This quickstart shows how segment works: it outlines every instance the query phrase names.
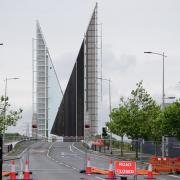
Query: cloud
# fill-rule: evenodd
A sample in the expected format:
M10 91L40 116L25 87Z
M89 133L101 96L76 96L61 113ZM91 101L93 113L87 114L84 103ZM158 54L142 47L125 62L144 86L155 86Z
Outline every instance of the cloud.
M117 57L110 47L106 45L103 49L103 51L104 51L102 60L103 62L103 72L106 72L103 74L113 78L117 76L124 76L130 71L134 68L135 68L137 62L136 60L136 56L132 54L120 54L119 57Z
M121 54L119 61L120 59L120 68L121 72L127 72L130 68L134 68L136 65L136 56L135 55L131 55L123 54L122 56Z
M64 53L61 57L57 57L54 61L53 59L53 63L55 67L56 72L58 76L58 78L60 82L61 86L63 90L64 91L65 91L69 78L76 60L75 52L66 52L68 53Z

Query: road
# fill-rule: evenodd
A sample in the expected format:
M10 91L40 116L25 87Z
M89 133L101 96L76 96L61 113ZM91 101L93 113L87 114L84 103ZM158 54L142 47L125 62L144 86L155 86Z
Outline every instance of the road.
M30 166L30 170L33 172L32 176L33 180L80 180L78 179L87 180L93 180L98 179L102 180L106 178L106 176L100 175L88 175L79 173L80 169L85 169L86 161L87 158L90 158L91 162L91 166L93 166L101 168L108 169L109 165L108 163L110 159L102 154L102 156L82 151L73 144L75 143L65 142L59 142L53 143L43 142L39 142L30 146L31 148L23 153L23 157L20 161L16 160L16 170L21 170L24 163L26 159L29 159ZM176 180L180 179L180 176L176 175L163 175L155 177L158 180ZM141 176L138 176L138 180L145 179ZM129 180L133 179L133 177L128 177Z
M76 171L71 168L70 168L61 162L56 160L52 160L48 155L48 150L51 145L49 143L45 143L43 142L35 145L31 148L29 152L29 156L30 168L33 173L33 179L36 180L66 180L77 180L85 178L85 176L80 174Z

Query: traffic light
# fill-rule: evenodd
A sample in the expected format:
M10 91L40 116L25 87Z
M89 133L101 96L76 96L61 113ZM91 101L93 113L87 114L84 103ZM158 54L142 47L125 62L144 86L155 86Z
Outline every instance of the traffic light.
M35 129L33 128L37 128L37 124L32 124L32 128Z
M108 128L104 127L102 129L102 136L105 137L109 134L107 134L107 129Z
M90 126L89 124L85 124L85 127L86 129L91 127Z

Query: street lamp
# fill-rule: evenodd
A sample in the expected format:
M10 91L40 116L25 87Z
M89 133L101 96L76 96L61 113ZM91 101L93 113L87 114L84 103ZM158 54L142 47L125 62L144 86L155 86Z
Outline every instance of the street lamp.
M6 101L7 96L6 98L7 95L7 81L10 80L16 80L20 78L15 77L11 78L7 78L6 76L5 83L5 94L4 92L5 98L4 96L5 99L5 103Z
M7 94L7 81L10 80L16 80L20 78L15 77L11 78L7 78L6 76L5 83L5 87L4 100L4 120L6 117L6 108ZM5 126L4 128L4 132L3 135L5 132ZM4 139L4 136L3 137Z
M96 78L98 79L106 81L108 81L109 85L109 109L110 115L112 110L111 107L111 80L110 79L102 78ZM110 152L112 155L112 132L110 132ZM110 118L110 122L111 120L111 115L109 116Z
M6 108L7 94L7 81L10 80L16 80L20 78L15 77L11 78L7 78L6 76L5 83L5 87L4 100L4 120L6 117ZM5 129L4 130L5 132Z
M177 97L166 97L168 98L164 98L167 99L175 99Z
M165 57L168 57L166 56L165 56L164 52L162 53L150 52L152 51L146 51L148 52L143 52L145 53L158 55L163 57L163 68L162 81L162 108L164 108L164 107L165 101L164 103L165 98L165 94L164 85L164 61Z
M165 57L168 57L166 56L165 56L164 52L162 53L158 53L149 51L147 52L143 52L145 53L158 55L163 57L163 72L162 87L162 110L165 106L165 99L175 99L175 97L166 97L168 98L165 97L164 82L164 61ZM165 147L164 138L166 137L162 136L162 157L166 156L165 155Z

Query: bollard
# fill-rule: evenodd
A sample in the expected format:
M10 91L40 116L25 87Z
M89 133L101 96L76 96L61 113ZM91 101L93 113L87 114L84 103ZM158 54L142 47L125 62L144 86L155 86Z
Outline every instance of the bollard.
M11 162L11 167L10 180L16 180L16 177L15 164L13 159Z
M90 162L90 158L87 159L86 174L91 174L91 167Z

